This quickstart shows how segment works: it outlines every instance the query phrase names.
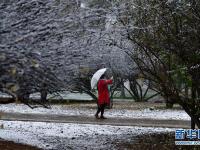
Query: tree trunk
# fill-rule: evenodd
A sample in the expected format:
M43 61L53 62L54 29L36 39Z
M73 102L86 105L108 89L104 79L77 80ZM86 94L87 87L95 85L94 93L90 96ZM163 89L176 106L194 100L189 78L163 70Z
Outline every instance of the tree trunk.
M47 91L43 90L42 92L41 90L41 102L44 102L42 103L46 102L47 98Z
M193 108L191 113L194 114L196 112L195 107L195 100L197 95L196 94L196 88L194 82L195 84L195 81L193 77L192 84L192 104ZM195 127L195 121L194 117L191 117L191 129L194 129Z
M181 106L182 106L185 111L191 118L191 127L192 129L195 128L195 124L194 126L195 123L200 130L200 121L198 116L195 116L195 114L193 114L187 106L188 105L183 103Z
M188 98L189 96L189 89L187 85L185 88L185 97Z
M125 92L124 87L125 86L121 85L121 93L120 97L123 98L125 98Z
M168 109L172 109L174 104L173 100L170 100L168 97L166 100L166 108Z
M195 123L193 119L191 117L191 129L195 129Z

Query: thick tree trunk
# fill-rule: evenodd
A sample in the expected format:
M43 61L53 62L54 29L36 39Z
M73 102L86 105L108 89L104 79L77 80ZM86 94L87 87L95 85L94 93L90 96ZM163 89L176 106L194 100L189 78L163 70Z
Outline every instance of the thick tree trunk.
M195 122L191 117L191 129L195 129Z
M196 124L199 129L200 129L200 123L199 116L197 116L191 112L189 108L188 109L187 104L182 103L184 104L181 105L185 111L191 118L191 129L195 128L195 126Z
M192 118L192 120L191 125L194 125L190 127L193 129L194 129L196 124L197 126L200 130L200 122L199 117L194 115ZM192 124L193 121L195 123Z

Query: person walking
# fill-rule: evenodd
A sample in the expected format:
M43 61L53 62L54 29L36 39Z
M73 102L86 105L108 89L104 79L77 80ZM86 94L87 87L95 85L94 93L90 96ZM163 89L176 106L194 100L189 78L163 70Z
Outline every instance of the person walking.
M110 104L110 100L108 86L110 83L111 85L113 81L112 78L108 80L108 78L107 80L104 73L100 78L100 80L99 80L97 85L98 93L98 99L97 103L98 107L97 111L95 115L96 118L99 119L99 116L98 116L101 111L100 119L108 119L104 117L104 110L106 106Z

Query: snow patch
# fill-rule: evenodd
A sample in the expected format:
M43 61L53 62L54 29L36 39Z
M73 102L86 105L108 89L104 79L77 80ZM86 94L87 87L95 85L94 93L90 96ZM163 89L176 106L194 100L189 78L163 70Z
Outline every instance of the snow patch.
M4 128L0 130L0 138L13 141L18 143L22 143L31 145L36 146L43 149L55 149L61 146L66 147L73 144L69 142L73 142L77 144L75 148L79 150L81 146L88 147L86 146L96 147L102 143L94 142L99 139L98 134L100 137L105 136L113 137L114 139L117 135L119 139L125 137L122 135L128 135L126 134L137 136L135 135L140 135L148 133L155 133L172 132L176 130L171 128L167 128L137 127L122 126L100 125L81 124L65 123L55 123L33 122L11 121L0 121L0 124L3 124ZM104 137L101 142L106 142ZM87 137L92 139L88 141ZM81 140L81 143L77 143Z

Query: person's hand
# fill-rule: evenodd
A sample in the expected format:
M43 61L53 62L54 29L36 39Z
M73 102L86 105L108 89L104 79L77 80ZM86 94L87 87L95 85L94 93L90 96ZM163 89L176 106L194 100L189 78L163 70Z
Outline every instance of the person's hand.
M109 79L113 80L113 76Z

